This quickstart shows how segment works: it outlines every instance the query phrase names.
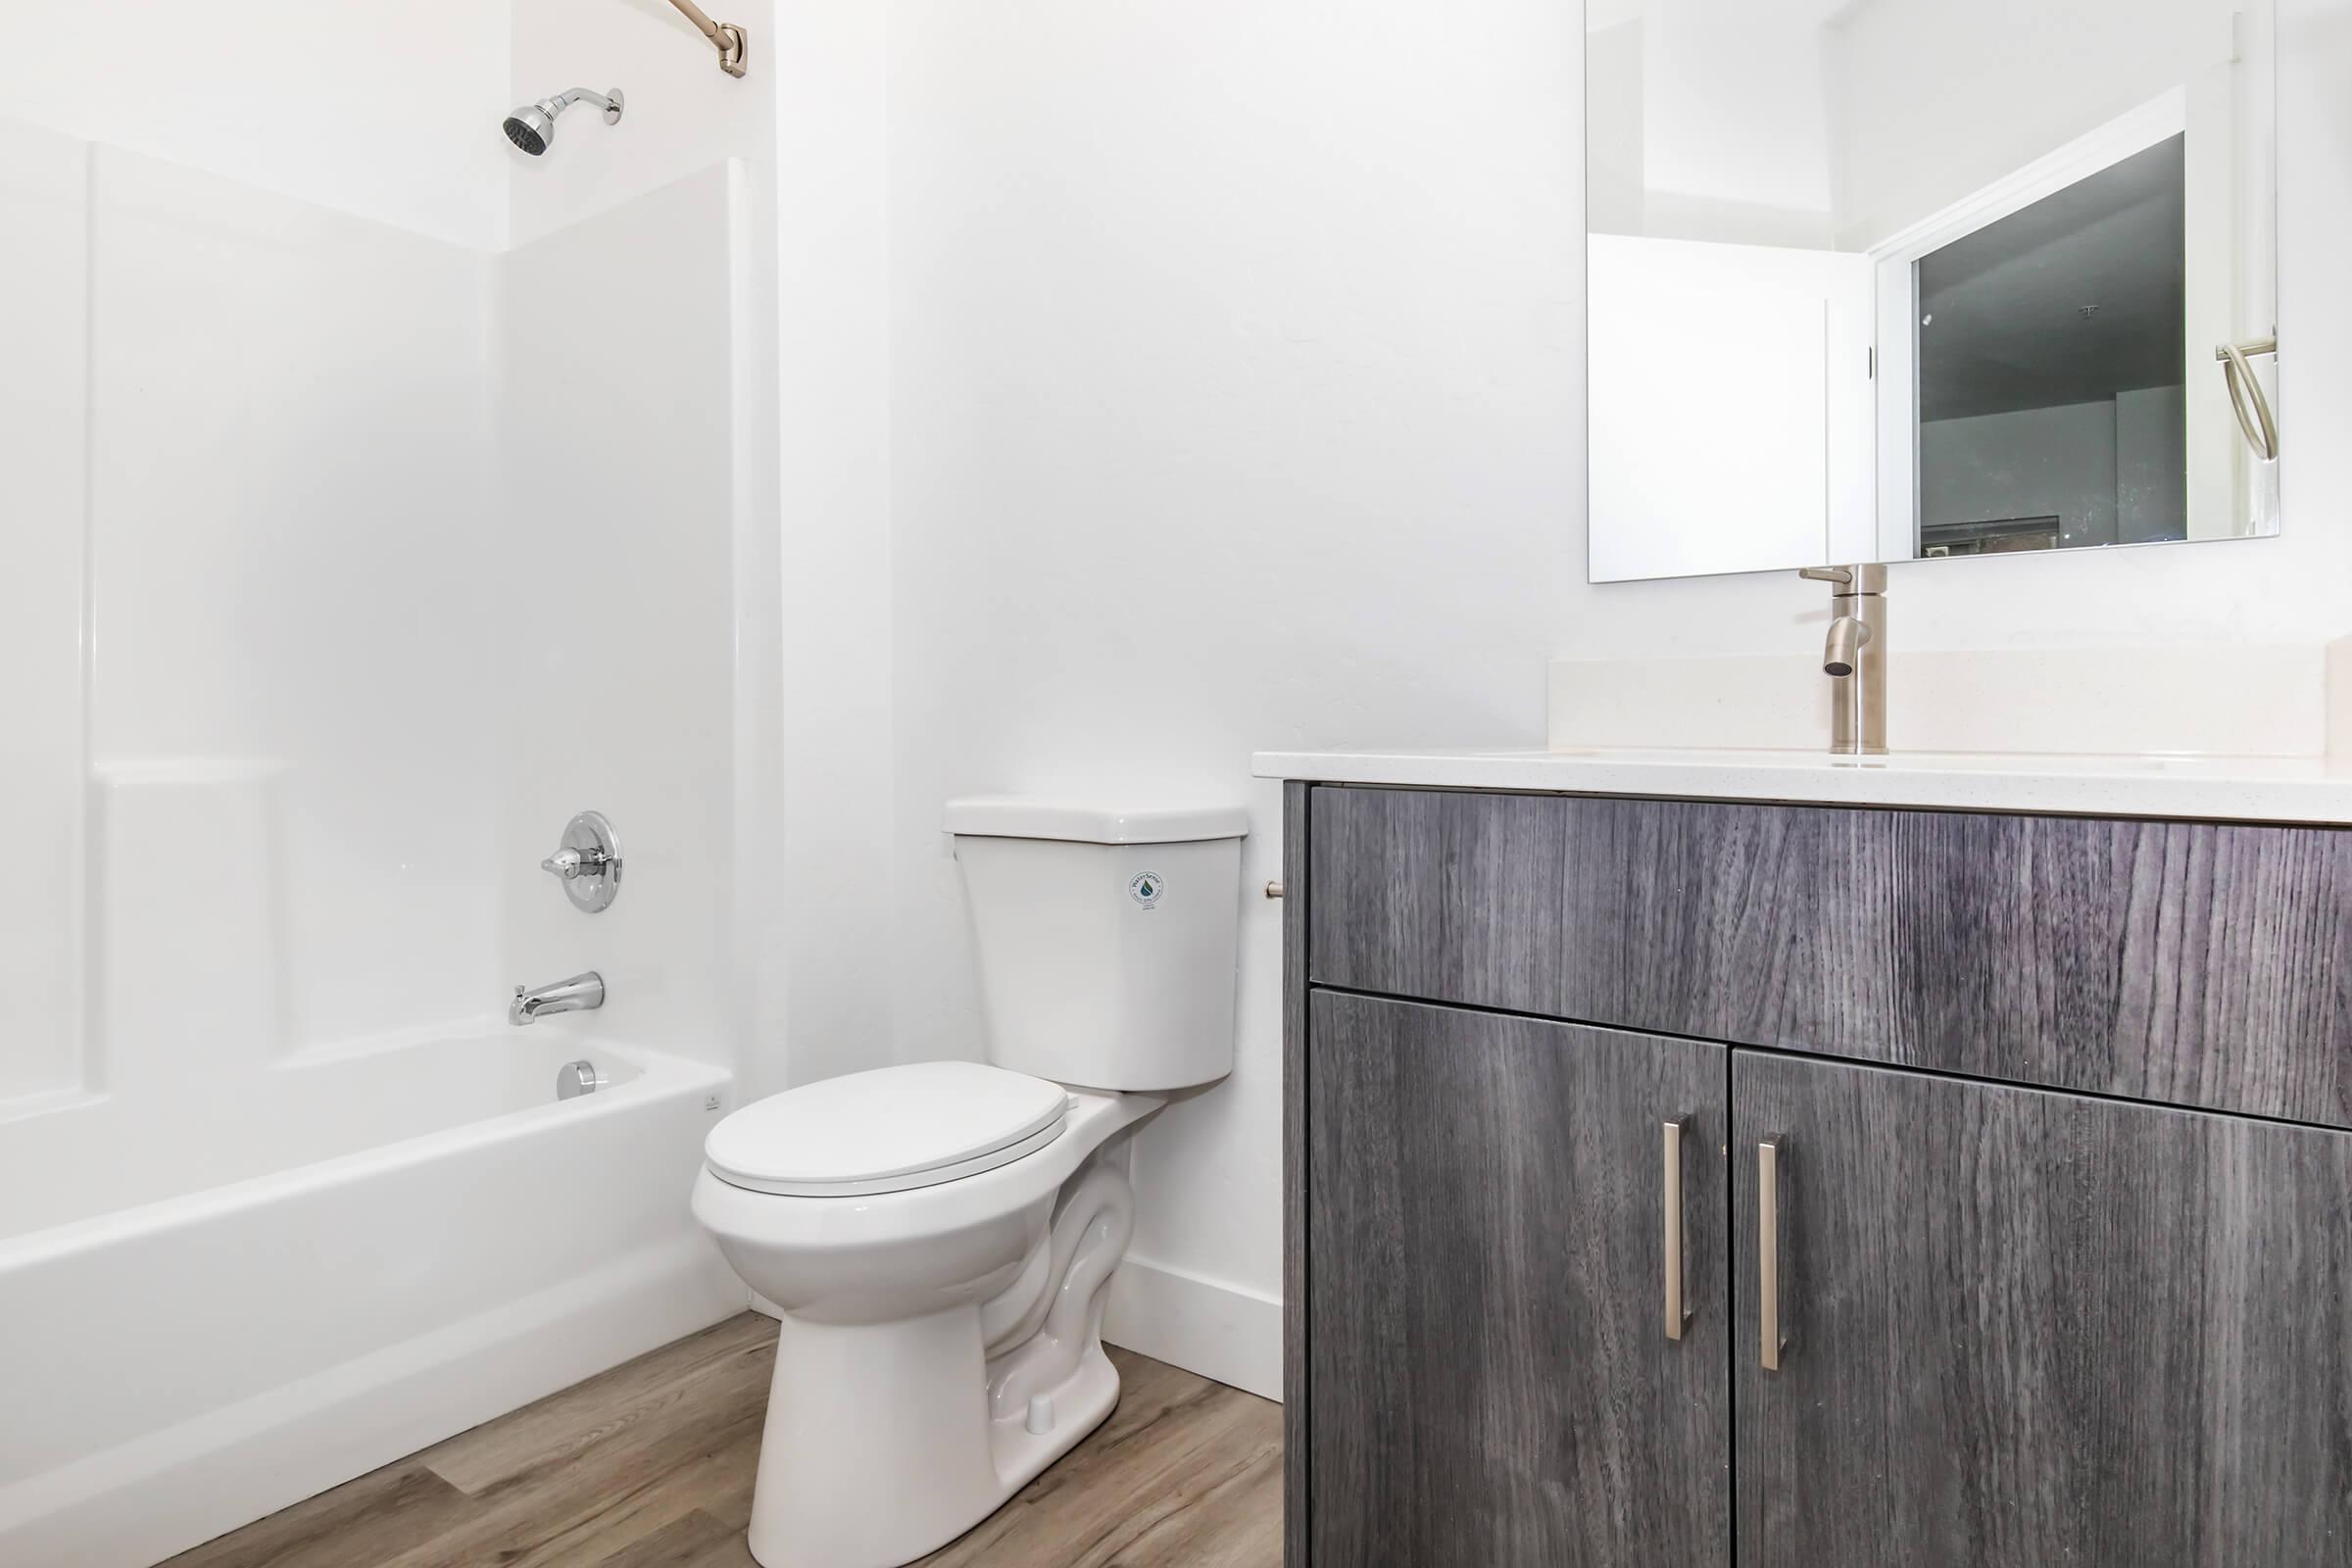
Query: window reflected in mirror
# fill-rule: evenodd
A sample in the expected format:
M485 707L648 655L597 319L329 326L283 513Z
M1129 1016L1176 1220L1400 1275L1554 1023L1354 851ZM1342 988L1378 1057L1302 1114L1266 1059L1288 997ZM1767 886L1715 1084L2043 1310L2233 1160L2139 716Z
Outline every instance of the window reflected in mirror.
M1915 263L1919 555L1933 557L2187 539L2183 138L2177 134L1929 252Z

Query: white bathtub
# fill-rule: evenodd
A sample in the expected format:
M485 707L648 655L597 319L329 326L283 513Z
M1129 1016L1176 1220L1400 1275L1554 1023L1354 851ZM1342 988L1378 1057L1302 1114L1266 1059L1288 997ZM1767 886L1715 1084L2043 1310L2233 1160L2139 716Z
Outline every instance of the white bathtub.
M12 1568L138 1568L742 1309L746 1293L694 1224L688 1204L706 1129L732 1104L724 1071L546 1026L295 1058L222 1086L159 1102L96 1096L0 1119L0 1563ZM557 1102L557 1068L585 1056L611 1080L596 1094Z

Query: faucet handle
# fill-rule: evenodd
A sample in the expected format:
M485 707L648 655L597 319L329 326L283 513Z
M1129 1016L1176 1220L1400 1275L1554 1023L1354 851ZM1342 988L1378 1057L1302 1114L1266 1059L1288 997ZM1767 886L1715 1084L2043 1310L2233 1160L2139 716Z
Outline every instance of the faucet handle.
M601 875L609 859L601 848L591 847L585 851L567 847L541 860L541 869L567 881L583 876Z
M1886 587L1886 567L1882 564L1864 564L1851 566L1824 566L1799 568L1798 575L1805 579L1833 583L1833 598L1885 594Z
M623 864L618 842L610 822L600 812L586 811L574 815L566 825L557 851L540 861L540 868L560 880L570 903L584 911L594 913L608 907L616 897Z

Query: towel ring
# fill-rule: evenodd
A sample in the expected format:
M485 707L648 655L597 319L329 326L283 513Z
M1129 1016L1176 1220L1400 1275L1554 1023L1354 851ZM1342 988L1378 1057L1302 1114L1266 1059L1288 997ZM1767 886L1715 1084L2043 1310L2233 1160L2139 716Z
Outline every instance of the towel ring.
M2277 354L2278 341L2274 337L2240 344L2225 343L2216 347L2215 356L2222 364L2232 407L2247 442L2264 462L2276 461L2279 454L2278 434L2269 401L2247 358L2251 354ZM2248 406L2249 391L2252 402L2251 412Z

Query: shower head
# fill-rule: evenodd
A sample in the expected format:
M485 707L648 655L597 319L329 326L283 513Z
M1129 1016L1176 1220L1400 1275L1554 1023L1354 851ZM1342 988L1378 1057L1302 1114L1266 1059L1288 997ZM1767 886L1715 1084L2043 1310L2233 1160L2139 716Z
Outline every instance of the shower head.
M556 119L574 102L585 100L602 108L606 123L617 123L622 116L624 100L621 90L615 87L609 96L579 87L516 109L504 120L503 128L509 140L523 152L535 157L544 154L554 138Z

